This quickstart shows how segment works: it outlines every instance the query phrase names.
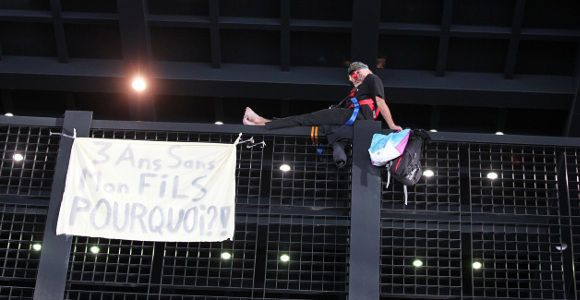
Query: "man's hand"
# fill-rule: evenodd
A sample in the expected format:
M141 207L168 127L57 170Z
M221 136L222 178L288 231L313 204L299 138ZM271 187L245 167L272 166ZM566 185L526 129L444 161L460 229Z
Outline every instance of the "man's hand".
M391 130L399 131L404 130L399 126L394 123L390 110L386 103L384 99L378 96L377 95L376 100L377 104L381 114Z
M402 127L397 125L396 125L391 126L393 127L389 126L391 130L400 131L404 129Z

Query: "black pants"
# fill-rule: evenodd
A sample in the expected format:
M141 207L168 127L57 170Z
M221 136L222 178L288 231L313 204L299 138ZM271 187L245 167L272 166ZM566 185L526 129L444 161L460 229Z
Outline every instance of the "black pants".
M273 119L273 120L265 125L266 129L274 129L290 127L303 126L342 125L344 125L349 120L353 113L353 109L343 108L332 108L299 115L282 118ZM368 106L364 105L361 108L357 116L356 120L367 119L372 120L372 112Z

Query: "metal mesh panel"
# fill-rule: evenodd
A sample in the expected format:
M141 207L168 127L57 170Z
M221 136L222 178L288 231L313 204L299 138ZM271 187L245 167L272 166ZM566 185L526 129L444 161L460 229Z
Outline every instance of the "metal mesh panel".
M33 299L34 289L32 288L15 287L9 286L0 286L0 300L25 299Z
M215 243L173 243L137 244L144 249L136 251L137 256L143 257L144 261L136 262L133 270L123 270L121 277L106 273L119 264L124 265L127 258L123 251L134 248L129 241L115 241L116 250L113 257L107 252L101 260L89 251L91 246L99 241L76 237L75 242L75 252L69 277L72 282L100 282L146 284L155 283L156 258L152 251L163 250L160 269L160 294L163 299L239 299L231 296L188 296L197 293L211 295L218 288L229 288L236 292L256 297L256 292L267 298L269 293L300 291L326 292L332 295L346 294L348 250L348 217L294 216L279 215L265 218L263 214L279 205L333 208L348 208L350 201L350 168L337 169L328 153L321 156L316 156L316 149L306 138L294 137L273 137L266 140L268 150L272 152L272 164L264 167L263 149L257 147L250 149L241 144L238 149L236 210L238 210L234 240ZM232 143L238 135L232 134L115 130L103 130L95 129L90 136L106 138L152 140ZM139 293L117 294L100 291L89 292L83 288L76 288L75 293L69 293L69 298L97 297L94 299L132 299L149 296ZM264 226L264 245L260 246L258 225L260 218L274 224ZM280 163L291 164L292 172L284 173L278 169ZM280 262L279 256L282 251L291 256L291 261L287 263ZM221 256L225 251L232 255L229 260L224 260ZM111 248L109 240L99 239L106 242L104 248ZM265 137L254 136L257 142ZM271 181L269 185L264 186L263 181ZM301 243L294 242L299 236ZM136 285L142 288L146 285Z
M470 164L472 212L526 215L559 215L559 204L557 186L556 156L555 147L516 146L510 145L470 145ZM489 172L495 172L498 177L493 180L488 178Z
M155 247L153 242L118 240L100 238L78 237L74 237L69 265L69 281L129 283L139 283L148 284L151 278L153 249Z
M434 177L427 177L423 176L419 182L413 187L408 187L408 205L404 206L404 198L403 185L392 178L390 180L389 187L386 186L388 180L386 170L382 174L382 210L402 209L406 210L453 211L460 211L459 163L459 144L438 143L434 142L428 145L422 165L424 170L430 170L434 172Z
M540 299L565 299L563 272L563 263L562 252L557 250L556 246L561 245L560 228L556 225L493 225L475 224L473 228L473 260L482 263L483 267L478 270L473 270L474 295L488 298L497 297L503 298Z
M1 224L0 239L0 271L1 279L28 279L32 280L36 278L40 255L41 247L46 219L46 208L24 205L20 205L0 204L0 220Z
M187 295L189 296L181 295L164 295L159 298L165 300L249 300L253 299L270 300L295 300L300 298L278 298L280 297L272 298L265 298L247 297L225 296L203 296Z
M59 142L59 136L49 136L50 128L5 126L0 126L0 148L2 152L0 164L0 195L38 196L43 197L49 197ZM21 155L22 160L18 161L14 159L14 155Z
M236 220L236 227L233 241L205 243L166 243L163 264L162 284L166 285L192 287L225 287L252 288L254 284L254 272L256 265L257 229L256 220L250 220L247 216L237 215ZM232 257L226 260L221 258L222 253L228 253Z
M139 284L140 289L159 280L163 289L179 289L227 287L240 288L253 288L254 278L256 243L256 224L255 217L252 222L246 214L238 214L234 241L226 241L219 243L155 243L117 240L95 239L75 237L74 252L68 279L74 282L82 281ZM249 209L268 204L268 199L261 197L263 153L261 147L248 148L244 145L239 145L238 152L236 174L236 208L243 206ZM101 130L97 129L92 131L91 136L98 138L108 138L165 141L177 141L233 143L238 134L228 134L119 130ZM110 292L102 292L100 287L94 291L77 288L76 292L68 294L71 299L139 299L150 296L146 293L127 293L117 294ZM159 279L155 279L156 255L162 255L159 261ZM233 258L225 262L221 257L221 252L229 251ZM91 247L97 243L101 251L97 256L90 252ZM255 140L260 141L262 137L254 136ZM103 253L103 248L112 250Z
M265 285L266 289L347 292L347 269L349 249L349 228L348 219L341 217L332 217L284 216L278 216L272 215L270 219L267 240L267 253ZM283 254L288 256L288 261L284 262L281 258Z
M576 149L571 148L566 150L566 158L568 185L568 193L570 201L570 212L572 216L580 216L580 149L576 148Z
M461 275L462 262L461 253L461 235L459 222L401 220L394 219L383 221L381 249L381 298L388 299L393 295L406 294L404 295L457 296L461 295L462 284ZM416 260L422 262L421 266L413 265Z
M578 280L580 277L580 148L569 148L565 150L567 171L568 189L568 193L570 204L570 210L572 225L571 229L572 235L572 248L567 251L573 251L575 276L576 278L576 295L577 299L580 299L580 281Z
M154 297L146 292L141 293L129 292L102 292L92 291L74 290L70 290L65 293L64 300L138 300L159 299L158 297Z
M573 253L574 261L573 261L575 273L576 282L575 283L576 287L577 299L580 299L580 241L580 218L574 217L572 220L571 232L572 234L572 248L567 251L574 251Z
M271 204L280 205L337 208L350 208L350 167L337 168L332 159L332 154L327 150L323 155L316 155L316 147L305 137L275 137L273 143L271 191ZM284 172L279 169L282 164L288 164L292 171Z
M341 292L346 291L348 255L349 249L348 242L349 234L348 225L344 218L332 217L316 217L296 216L290 217L288 221L284 216L271 216L268 231L266 271L266 289L279 289L317 291L334 291ZM286 263L281 259L281 255L287 255L289 259Z
M166 300L249 300L253 299L272 300L294 300L300 298L264 298L229 296L220 296L188 295L165 294L161 295L156 295L148 293L136 293L114 292L98 292L76 291L70 291L65 295L65 299L70 300L124 300L147 300L151 299Z
M320 156L307 137L254 135L256 141L266 140L267 148L239 146L236 173L236 229L233 241L206 243L160 243L80 237L74 237L69 265L68 281L65 299L169 299L230 300L263 299L344 299L348 292L349 238L350 232L351 165L337 169L328 150ZM430 299L470 297L481 298L563 299L568 285L563 278L564 256L558 247L562 245L561 224L568 224L569 216L560 216L558 187L556 150L565 149L573 241L569 251L580 249L580 192L579 149L544 146L463 144L447 142L433 142L427 147L423 167L434 172L434 177L423 177L416 186L409 188L409 206L404 206L402 184L395 182L387 189L382 186L381 271L381 298L405 297ZM16 198L48 198L58 149L58 136L50 137L48 128L4 126L0 128L0 145L3 149L0 182L0 194L12 201ZM0 201L1 234L0 239L0 299L32 299L41 243L46 219L46 208L35 205L4 204ZM93 129L91 137L144 140L231 143L239 136L234 133L169 132L137 130ZM580 255L573 254L577 279L580 274ZM471 207L461 206L461 197L471 196ZM484 267L471 270L470 255ZM12 156L17 152L24 156L24 162L15 162ZM493 170L499 176L494 180L488 179L487 174ZM278 168L287 163L292 171L286 173ZM220 256L226 252L232 255L229 260ZM415 260L421 260L420 268L413 265ZM471 275L472 282L462 282Z

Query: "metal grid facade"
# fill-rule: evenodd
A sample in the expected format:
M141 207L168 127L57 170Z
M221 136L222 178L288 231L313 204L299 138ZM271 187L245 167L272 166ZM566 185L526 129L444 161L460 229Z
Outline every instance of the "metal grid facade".
M474 295L489 298L548 299L565 299L562 252L557 250L555 246L562 244L560 229L556 221L556 225L502 224L487 225L483 224L476 224L473 228L473 253L474 261L482 262L483 268L479 270L473 270L474 284Z
M2 126L0 129L0 148L2 151L0 165L0 194L5 195L49 197L56 158L56 152L58 149L59 137L50 135L51 128L47 128L26 126ZM14 161L13 155L22 155L23 161Z
M176 286L185 287L189 286L208 287L243 288L249 289L253 288L255 275L257 246L257 225L245 215L236 225L234 240L221 243L165 243L164 250L162 284L169 286ZM226 250L234 258L226 261L219 256Z
M348 217L325 217L292 216L284 223L284 215L271 215L268 231L266 271L265 284L267 289L311 291L346 292L348 256L349 251L348 238L349 240ZM280 254L287 254L291 258L288 263L281 262L279 258Z
M327 150L321 155L316 155L316 146L303 137L274 137L272 167L275 169L286 162L293 165L292 173L272 172L271 189L271 200L272 204L286 205L306 207L343 208L348 208L350 204L350 174L348 168L337 169L333 162L331 153Z
M571 247L577 252L580 248L580 148L568 148L566 151L566 167L567 171L566 175L567 183L566 187L568 191L567 195L570 202L570 208L571 220L570 222L573 238ZM580 255L576 255L574 258L577 298L580 298L580 283L578 279L580 275Z
M0 165L0 299L32 298L34 291L34 283L36 279L42 244L47 212L48 199L50 194L58 147L59 137L50 135L50 130L59 130L55 127L45 126L25 126L13 124L0 126L0 149L2 149ZM14 155L22 155L22 161L15 160Z
M381 274L381 292L387 299L395 295L462 296L462 282L461 231L459 222L437 221L423 221L395 219L383 221L382 235ZM418 268L412 264L417 258L423 262L423 266Z
M413 187L408 189L408 205L404 205L404 201L403 186L391 179L388 188L386 185L388 180L385 172L383 172L382 207L384 211L396 210L413 211L430 211L459 212L461 204L460 198L459 175L460 168L459 159L459 144L449 143L433 142L426 150L423 163L424 167L433 170L436 174L431 178L427 178L419 182Z
M272 137L253 135L254 141L266 141L267 148L239 146L237 162L236 225L234 240L217 243L159 243L75 237L72 248L68 280L70 287L67 292L70 298L81 299L85 297L131 299L148 296L161 297L169 299L211 299L217 289L237 295L245 295L253 299L273 296L278 298L285 294L310 292L344 298L347 291L348 242L349 230L348 206L350 201L349 168L337 169L331 160L331 154L316 155L316 147L304 136L278 136ZM91 137L98 138L231 143L237 138L237 134L229 134L92 128ZM95 286L103 283L123 289L129 294L90 292ZM305 212L298 214L290 209L330 209L334 209L325 214ZM290 177L278 169L283 162L294 166ZM280 254L289 254L291 262L280 263ZM220 256L225 250L233 256L225 262ZM101 251L95 254L89 252L94 245ZM198 296L165 296L173 293ZM140 291L131 296L137 287Z
M520 145L436 140L428 146L423 168L434 170L435 176L423 179L408 191L409 205L404 205L402 184L393 181L387 189L384 173L381 194L380 294L382 299L414 298L421 299L447 298L466 299L578 299L576 276L570 265L580 266L580 211L579 148L543 145ZM252 134L256 141L266 141L266 148L238 146L235 237L233 241L206 243L172 243L103 239L76 236L72 238L64 299L183 299L224 300L251 299L347 299L349 294L350 240L353 229L350 220L352 180L350 163L344 168L336 168L329 151L317 156L316 148L303 133L285 134ZM21 125L17 124L0 125L2 156L2 173L0 197L0 253L2 268L0 272L0 299L32 299L42 252L35 244L42 245L59 139L48 132L61 130L53 126ZM236 131L209 126L217 131L156 129L157 122L139 126L114 121L107 126L91 128L90 137L102 138L231 143L238 137ZM24 162L20 165L11 158L16 150L24 152ZM285 173L278 169L283 162L292 165L292 171ZM233 258L225 261L219 256L227 250ZM498 173L498 179L490 180L486 176L491 171ZM290 256L290 262L279 261L282 254ZM482 269L473 269L472 262L481 262ZM415 259L423 262L421 267L412 266Z
M386 188L387 176L383 173L381 268L381 298L388 299L410 295L421 297L469 297L479 299L572 299L568 294L574 283L564 277L565 251L577 251L580 241L580 223L577 218L579 201L577 148L526 145L462 143L438 141L427 146L423 167L434 172L434 177L425 177L415 186L408 189L408 205L404 205L402 184L395 182ZM567 247L566 238L568 223L572 218L573 249L560 250ZM480 262L483 267L477 270L472 267L472 262ZM412 266L417 258L424 264L419 268ZM487 178L490 171L498 174L496 179ZM570 208L571 216L567 215L562 205ZM566 164L558 163L561 156L566 157ZM564 180L568 189L567 193L561 190ZM579 261L576 254L576 267Z
M537 215L550 216L559 214L559 202L557 185L556 154L556 147L541 147L502 145L471 145L470 150L471 190L472 212L523 215ZM486 176L490 172L496 172L499 177L494 180L488 180Z

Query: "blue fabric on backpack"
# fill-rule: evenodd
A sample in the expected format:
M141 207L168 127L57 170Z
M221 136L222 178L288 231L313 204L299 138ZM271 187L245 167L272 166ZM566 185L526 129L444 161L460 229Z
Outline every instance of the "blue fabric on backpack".
M383 166L389 161L398 157L402 154L408 141L410 133L410 129L405 129L398 132L392 132L387 135L381 134L374 134L368 151L373 165L378 166Z

